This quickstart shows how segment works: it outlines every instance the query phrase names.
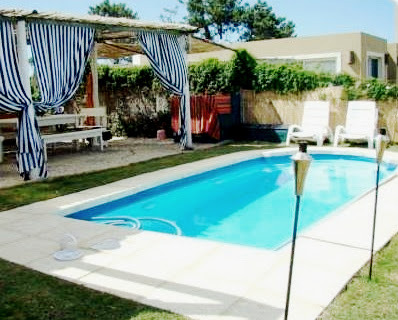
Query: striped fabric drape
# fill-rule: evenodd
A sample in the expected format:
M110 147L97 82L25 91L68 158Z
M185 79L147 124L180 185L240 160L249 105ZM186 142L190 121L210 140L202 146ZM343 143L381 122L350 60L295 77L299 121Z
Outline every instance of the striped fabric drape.
M94 42L94 29L88 27L84 27L67 25L57 25L42 23L29 23L29 29L34 65L37 73L38 83L41 94L41 101L34 104L37 111L45 111L52 108L58 108L70 99L76 91L84 73L85 67Z
M86 27L67 25L58 25L43 23L29 23L29 32L31 43L33 61L36 72L39 88L41 95L41 101L33 104L36 111L45 111L59 107L68 101L76 91L82 78L88 58L94 43L94 29ZM32 131L37 133L37 140L40 144L39 155L39 177L47 177L47 164L45 159L39 130L37 125L36 130Z
M186 118L186 111L189 106L189 88L187 66L185 56L185 47L181 44L185 41L185 37L172 34L149 32L140 32L138 36L141 45L145 53L148 58L153 69L165 88L175 94L181 96L180 113L180 127L181 141L180 139L181 148L185 148L187 144L187 121L191 120Z
M18 167L20 174L26 178L32 170L36 169L39 177L47 177L46 159L44 157L43 146L35 114L38 110L43 111L60 106L72 97L77 89L83 75L90 51L94 42L94 32L92 28L62 25L31 23L29 28L33 58L42 99L39 103L33 104L23 87L19 68L12 23L5 20L0 22L0 110L9 113L19 113L17 140L18 149L17 156Z
M21 175L28 173L35 168L39 167L44 161L43 157L40 153L42 146L38 133L38 126L34 114L35 114L31 100L23 87L18 64L18 60L12 22L3 19L0 23L0 111L8 113L18 113L19 117L17 139L17 147L18 145L17 157L18 169Z

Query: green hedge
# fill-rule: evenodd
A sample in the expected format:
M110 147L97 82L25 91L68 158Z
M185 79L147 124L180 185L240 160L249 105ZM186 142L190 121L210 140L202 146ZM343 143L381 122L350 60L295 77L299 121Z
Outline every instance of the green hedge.
M304 70L300 64L287 64L281 65L262 63L258 64L245 50L238 50L231 61L225 62L214 59L209 59L189 66L189 73L190 89L192 93L197 94L206 93L210 94L236 92L241 88L246 89L253 89L258 92L265 91L272 91L283 94L304 92L331 85L336 86L344 86L344 99L351 100L365 98L379 100L397 99L398 95L398 87L376 79L362 82L346 74L333 75L329 74L320 74L315 72ZM126 88L133 91L163 90L150 67L118 67L100 66L99 71L99 85L107 90L115 91Z
M110 66L105 65L98 68L98 76L99 86L108 90L112 91L116 91L120 89L128 89L133 91L154 90L158 89L159 87L152 70L150 66L136 67Z
M200 63L191 65L189 67L189 76L190 88L191 92L196 94L205 93L210 94L232 92L231 83L231 62L222 62L217 59L209 59Z
M298 65L272 65L264 63L263 64L259 64L255 70L256 77L255 90L259 92L264 91L273 91L284 94L291 93L297 93L305 91L310 91L320 87L328 86L332 81L332 76L320 75L314 72L303 70L302 66Z
M398 86L396 85L389 84L375 79L371 79L373 80L366 81L361 84L361 88L364 92L364 95L370 98L375 100L379 100L398 99Z

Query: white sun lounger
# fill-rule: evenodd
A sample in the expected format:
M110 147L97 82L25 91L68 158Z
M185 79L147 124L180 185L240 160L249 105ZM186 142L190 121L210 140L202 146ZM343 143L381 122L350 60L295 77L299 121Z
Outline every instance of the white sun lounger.
M332 139L332 135L331 131L329 127L329 102L325 101L306 101L304 104L304 110L303 115L302 122L301 126L297 125L290 125L287 134L286 145L289 146L291 140L306 140L318 142L317 143L318 146L322 146L325 139L327 138Z
M377 128L378 112L375 101L350 101L348 104L346 122L345 126L338 125L335 131L334 146L337 147L340 142L344 142L344 140L350 140L359 141L364 140L368 142L368 148L374 148L374 140Z

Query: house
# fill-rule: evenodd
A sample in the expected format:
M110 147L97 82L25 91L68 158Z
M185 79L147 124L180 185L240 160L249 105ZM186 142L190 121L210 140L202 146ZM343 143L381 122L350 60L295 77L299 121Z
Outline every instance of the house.
M364 79L371 78L382 79L397 83L398 79L397 65L398 61L398 43L389 43L384 39L361 32L305 37L297 37L233 43L228 45L231 50L213 46L202 52L188 54L188 63L195 63L212 57L224 61L230 60L234 54L234 49L245 49L260 62L279 63L300 61L305 69L323 72L337 73L346 73L355 77ZM134 55L132 64L137 65L149 64L146 57L142 55Z
M285 38L236 43L230 45L231 49L245 49L260 62L278 63L291 62L297 61L302 62L304 69L334 73L346 73L356 77L364 79L369 78L377 78L387 80L393 82L397 82L398 78L397 68L398 44L394 43L390 44L384 39L361 32L350 33L305 37ZM217 58L221 60L229 60L233 56L234 52L230 50L220 50L216 51L192 54L188 54L188 62L192 63L211 58Z

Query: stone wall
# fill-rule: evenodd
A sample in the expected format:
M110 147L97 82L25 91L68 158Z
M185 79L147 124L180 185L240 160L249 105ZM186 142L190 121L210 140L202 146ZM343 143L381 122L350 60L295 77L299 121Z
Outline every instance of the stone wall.
M170 109L168 100L170 95L165 91L156 92L148 90L146 91L133 91L125 89L121 89L114 91L100 90L99 95L99 105L107 108L108 122L108 127L112 134L116 136L138 136L153 137L158 129L164 129L171 135L171 121L166 119ZM84 97L76 97L80 108L86 105Z
M130 92L127 90L119 90L114 92L106 91L100 91L99 94L100 106L107 106L107 113L111 114L118 111L123 117L128 117L138 113L152 114L161 111L165 111L169 110L169 105L168 100L169 94L165 93L160 94L156 94L151 91L147 92Z
M309 100L319 100L330 101L330 127L334 133L336 125L345 125L345 120L347 108L347 101L342 99L343 88L339 87L328 87L300 94L291 94L283 95L272 92L265 92L257 93L253 91L241 91L241 111L242 123L251 124L283 124L287 125L294 124L300 124L302 119L304 101ZM379 117L378 126L387 128L388 133L390 137L394 142L398 142L398 101L379 101L377 104L379 111Z

